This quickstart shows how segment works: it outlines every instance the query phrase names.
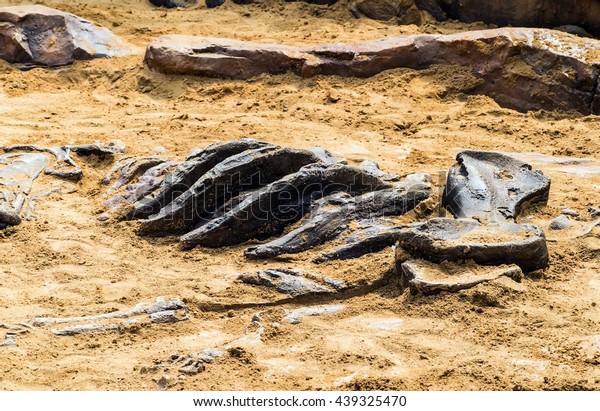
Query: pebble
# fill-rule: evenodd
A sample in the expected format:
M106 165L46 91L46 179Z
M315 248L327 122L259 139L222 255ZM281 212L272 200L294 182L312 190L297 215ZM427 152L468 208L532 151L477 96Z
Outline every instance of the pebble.
M562 230L570 228L572 225L570 220L568 216L564 215L561 215L550 222L550 228L554 230Z
M568 208L564 208L561 210L561 214L573 217L577 217L580 215L578 211L573 209Z

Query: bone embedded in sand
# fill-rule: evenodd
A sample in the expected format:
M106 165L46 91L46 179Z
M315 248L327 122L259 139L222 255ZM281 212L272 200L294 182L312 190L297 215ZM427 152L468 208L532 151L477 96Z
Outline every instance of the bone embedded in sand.
M220 163L231 157L242 153L248 150L253 150L266 147L276 147L271 144L253 139L246 138L234 141L213 144L204 149L193 150L182 163L166 176L160 187L151 197L142 199L136 202L128 216L131 220L145 218L158 213L164 207L168 205L175 199L190 189L195 182Z
M295 309L291 310L286 310L282 320L292 324L299 324L304 317L327 315L332 315L345 309L347 307L342 304L334 304L330 305L324 305L305 307Z
M53 189L48 189L32 194L30 198L26 209L23 215L24 220L30 220L34 219L34 215L38 199L48 197L54 194L62 194L63 192L61 188L51 188Z
M158 7L173 8L185 8L189 6L197 3L197 0L150 0L150 3Z
M141 303L129 310L117 311L104 314L76 317L68 317L64 318L56 317L37 317L32 320L32 325L37 327L52 324L59 324L89 321L94 321L112 319L119 319L128 318L139 315L146 314L150 315L160 312L172 310L186 309L185 305L181 300L176 298L165 301L164 297L158 297L156 301L152 304Z
M282 254L299 253L334 239L347 230L353 220L370 219L388 216L397 216L402 215L411 210L421 202L429 197L430 192L427 187L414 184L414 189L394 189L380 190L368 193L355 197L337 194L318 200L309 215L304 218L300 226L281 237L268 243L249 248L244 255L250 258L267 258Z
M496 267L482 266L478 266L471 264L455 264L447 263L443 265L437 264L422 260L410 260L401 264L401 279L402 283L408 286L412 294L416 294L433 295L442 292L455 292L474 287L479 284L489 282L506 276L520 283L522 276L522 270L515 264Z
M466 150L457 155L457 163L450 168L441 204L451 213L458 218L470 217L484 221L500 223L506 221L515 221L525 204L547 203L550 187L550 179L541 172L532 170L530 165L502 153Z
M313 259L313 263L322 263L330 261L351 259L361 257L367 254L378 252L394 245L405 231L410 230L410 226L393 226L380 224L357 231L345 239L345 244L337 247L318 256Z
M21 213L26 198L30 193L34 182L49 163L48 158L42 154L7 154L0 156L0 228L20 224L21 220Z
M255 238L267 238L274 235L279 235L285 227L297 221L310 210L310 205L314 200L339 191L343 191L356 195L380 189L390 188L390 184L361 169L341 164L328 165L316 163L304 167L300 170L262 188L230 211L219 217L182 236L179 241L182 248L189 249L199 245L207 247L218 247L237 244Z
M119 330L119 324L98 325L100 324L86 324L84 325L78 325L70 327L59 329L52 329L51 332L56 335L61 336L72 336L84 333L93 332L103 332L114 331Z
M525 273L546 268L549 263L548 249L543 231L534 225L509 223L497 225L484 225L473 219L434 218L418 226L400 233L398 237L398 246L396 250L396 258L397 272L401 272L401 264L405 262L407 255L438 263L445 261L457 261L472 260L479 264L486 265L517 264Z
M266 287L271 288L280 293L291 295L293 297L310 294L333 293L347 288L347 285L342 281L337 281L314 274L310 273L305 273L301 270L295 270L289 269L278 268L274 269L269 269L253 272L245 273L239 276L238 280L246 284Z
M112 175L118 173L118 176L112 185L106 190L105 195L109 195L117 191L126 185L132 182L133 179L140 176L153 167L159 166L167 161L165 158L157 157L145 157L143 158L137 158L133 159L129 158L119 160L110 172L104 177L103 181L107 184L112 180Z
M242 192L269 184L297 171L302 167L320 161L311 151L267 146L252 150L248 150L230 157L218 164L192 184L192 186L158 213L142 223L139 230L140 234L149 235L163 235L183 230L192 226L197 223L221 205L225 200Z
M52 154L55 158L55 162L52 168L45 168L45 174L50 175L69 180L79 181L83 176L83 171L79 165L71 158L71 153L74 152L81 156L86 156L95 155L102 157L119 153L119 149L109 145L91 144L93 145L85 145L50 147L41 147L37 145L14 145L3 148L5 152L15 152L20 151L35 152L39 152Z

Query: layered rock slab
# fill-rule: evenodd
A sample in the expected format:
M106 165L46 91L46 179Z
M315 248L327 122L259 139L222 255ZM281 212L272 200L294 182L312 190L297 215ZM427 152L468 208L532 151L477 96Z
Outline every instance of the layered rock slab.
M503 106L523 111L543 109L556 110L574 110L584 114L600 113L600 104L596 101L599 55L597 51L599 43L595 40L578 38L561 32L543 29L502 28L445 35L431 34L391 37L381 40L350 44L329 44L305 48L282 45L260 44L235 40L171 35L160 37L148 46L144 60L150 69L167 74L181 74L240 79L247 79L263 74L280 74L291 72L303 77L322 75L335 75L349 77L369 77L389 69L401 68L424 69L436 64L468 66L474 77L482 80L469 92L490 96Z
M434 218L420 225L398 234L398 246L396 250L396 264L398 272L402 271L401 264L412 258L422 259L437 263L448 261L463 261L472 260L479 265L494 265L513 264L518 265L525 273L548 267L549 258L546 240L543 231L534 225L509 223L485 226L473 219L462 219Z
M129 54L130 50L122 40L107 29L98 27L92 23L72 14L38 5L26 5L20 6L0 7L0 58L11 63L20 63L26 67L45 66L59 66L69 64L76 60L86 60L95 58L120 56Z

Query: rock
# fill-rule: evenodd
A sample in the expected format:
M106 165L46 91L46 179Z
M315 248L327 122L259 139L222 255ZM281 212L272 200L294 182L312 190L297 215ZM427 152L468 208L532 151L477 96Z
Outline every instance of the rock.
M561 214L568 216L575 217L579 217L580 213L576 210L568 208L564 208L561 210Z
M595 0L565 0L557 1L535 0L507 0L503 1L487 0L436 0L449 18L468 23L480 21L501 26L542 27L549 28L566 25L577 25L594 34L600 34L600 3Z
M372 19L387 21L395 17L400 17L402 20L402 24L415 24L420 25L421 21L421 17L415 4L414 0L354 0L349 4L349 9L354 16L358 18L362 14Z
M273 288L279 293L288 294L294 297L307 294L328 293L333 293L347 288L345 283L325 278L315 274L306 274L301 271L277 268L242 274L237 279L246 284L262 286Z
M457 261L472 260L478 264L486 265L517 264L525 273L548 267L549 258L545 235L538 227L528 224L507 223L496 225L485 226L472 219L462 219L434 218L410 230L402 231L399 235L399 240L396 252L396 264L398 272L402 263L410 256L438 263L445 261Z
M179 370L180 373L185 375L192 376L196 375L205 370L205 366L201 363L197 361L194 363L180 367Z
M441 7L439 0L415 0L415 4L418 9L428 12L432 17L439 21L446 21L448 18L446 14Z
M545 109L550 110L574 110L584 114L600 113L600 99L596 100L596 82L599 60L594 53L597 47L595 40L579 38L559 32L541 29L504 28L443 35L436 34L390 37L381 40L350 44L333 44L302 48L280 45L267 45L233 40L170 35L160 37L148 46L144 60L150 69L167 74L180 74L227 78L247 79L263 73L278 74L293 72L303 77L312 77L318 75L337 75L347 77L369 77L386 70L400 68L424 69L436 64L468 66L473 77L480 80L468 93L489 95L502 106L522 111ZM553 62L544 65L538 62ZM565 77L564 72L573 73Z
M468 150L457 154L457 163L450 168L441 204L452 214L457 217L471 217L490 222L501 222L515 219L520 212L523 204L546 203L549 195L550 179L538 171L532 171L530 165L500 153Z
M173 323L186 320L189 318L188 313L185 308L183 315L179 315L178 310L166 310L153 313L149 315L150 322L155 323Z
M154 5L159 7L174 8L185 8L189 6L197 3L197 0L150 0L150 3Z
M299 227L291 231L282 237L268 243L249 248L244 255L253 258L266 258L288 253L299 253L334 239L347 229L350 223L354 220L368 219L387 216L395 216L402 215L411 210L422 201L428 198L430 194L429 190L421 185L421 189L407 190L399 190L395 189L381 190L354 197L347 195L338 195L330 196L317 201L313 211L304 220Z
M599 217L600 215L600 207L590 207L589 206L588 211L592 217Z
M593 38L593 35L592 35L584 29L582 27L574 25L561 25L563 26L556 27L555 30L561 31L567 33L579 36L580 37Z
M318 306L304 307L292 310L285 310L285 314L283 320L289 323L294 324L299 324L304 317L311 316L332 315L336 313L345 309L345 305L324 305Z
M205 0L205 5L206 3L207 8L215 8L224 4L225 0Z
M192 184L190 188L165 207L158 213L142 223L138 232L143 235L163 235L180 231L190 227L199 222L220 206L227 200L238 195L243 192L263 186L278 180L301 169L302 167L320 160L310 151L268 146L246 151L230 157L218 164Z
M240 244L251 239L263 239L280 234L285 227L297 221L308 212L313 201L336 192L344 191L354 195L391 187L386 182L361 169L340 164L327 165L318 163L303 167L297 172L286 176L258 190L225 214L180 237L180 245L182 249L189 249L199 245L212 248Z
M216 348L207 348L202 351L199 355L199 357L203 362L208 363L212 363L213 359L222 357L226 354L223 351Z
M573 225L572 224L568 216L566 215L562 215L558 217L551 221L549 225L551 229L556 230L564 230L569 228Z
M99 28L90 22L72 14L66 13L39 5L0 7L0 58L9 62L23 64L27 67L44 66L57 66L69 64L76 60L85 60L94 58L122 56L131 53L123 41L105 28Z
M421 260L412 260L401 263L401 278L404 285L409 287L412 294L434 295L443 292L456 292L465 289L471 288L481 283L492 281L504 277L508 277L518 282L522 280L522 271L517 265L509 265L497 267L490 267L462 264L448 264L440 265Z
M20 224L21 222L21 212L26 200L30 193L34 182L49 163L48 157L40 154L5 154L0 157L0 229Z

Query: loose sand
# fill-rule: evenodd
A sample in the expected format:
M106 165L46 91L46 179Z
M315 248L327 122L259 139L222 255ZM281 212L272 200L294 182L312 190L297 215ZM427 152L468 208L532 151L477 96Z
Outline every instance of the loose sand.
M40 389L77 390L155 390L163 374L169 376L168 388L181 390L252 389L555 389L600 389L600 241L598 228L585 238L561 241L582 229L579 224L564 232L548 231L551 267L519 284L507 280L452 294L415 298L399 287L391 249L353 261L316 265L309 262L328 245L286 259L257 262L243 258L244 246L215 250L178 251L176 238L150 239L134 235L135 222L101 223L96 218L101 209L101 179L112 163L93 160L81 161L86 176L76 185L43 176L37 186L60 185L64 193L40 200L36 219L0 233L0 323L13 324L39 316L80 316L125 309L160 296L183 298L191 312L191 320L173 324L155 324L118 332L59 337L42 327L16 338L17 346L0 347L0 388L7 390ZM324 77L301 79L293 75L260 77L247 82L152 74L142 63L145 44L160 34L175 33L293 44L358 41L405 33L462 31L485 26L429 23L419 28L350 17L344 0L332 7L276 2L264 6L227 4L211 11L200 5L187 10L155 9L144 0L52 1L36 2L74 13L107 27L133 45L136 53L126 58L80 62L66 67L22 72L0 61L0 145L31 143L42 145L122 141L131 155L147 155L165 149L168 156L181 159L190 149L246 136L295 147L323 147L353 163L368 159L377 161L383 170L404 175L418 171L433 174L437 192L457 152L466 148L600 159L600 126L598 117L541 112L524 114L501 108L491 98L465 95L464 69L438 66L424 71L392 70L365 80ZM239 273L269 267L296 267L364 284L351 294L263 305L273 294L233 282ZM522 216L545 228L564 206L578 210L582 224L592 221L587 206L600 206L600 175L564 173L561 165L532 162L553 179L549 203ZM166 364L171 353L186 354L226 345L240 348L208 365L202 374L180 378L176 369L151 371L156 364ZM344 309L330 315L307 317L295 325L282 321L285 310L324 304L345 305ZM261 311L263 330L260 340L251 317ZM1 6L26 2L0 1Z

